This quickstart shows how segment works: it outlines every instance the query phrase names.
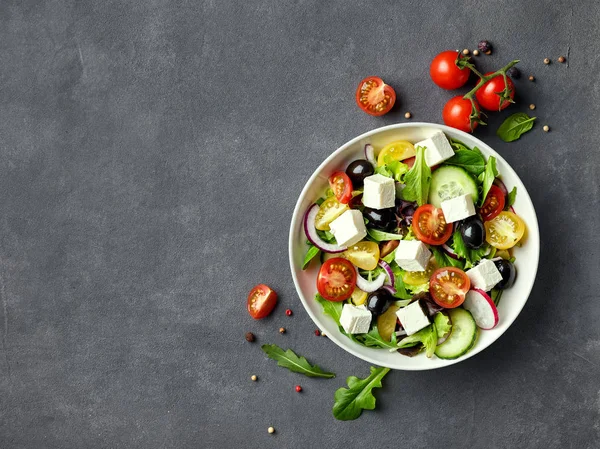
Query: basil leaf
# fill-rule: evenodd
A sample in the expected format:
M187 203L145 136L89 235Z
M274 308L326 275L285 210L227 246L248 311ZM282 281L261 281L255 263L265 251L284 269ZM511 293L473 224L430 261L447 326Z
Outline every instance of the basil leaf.
M278 362L278 366L286 368L293 372L299 373L311 377L331 378L335 377L335 374L331 372L324 372L319 366L310 364L306 358L297 355L290 349L285 351L276 345L274 344L266 344L261 347L268 357Z
M485 167L485 171L479 175L479 180L482 184L482 195L480 199L480 205L484 205L483 204L496 176L498 176L498 171L496 167L496 157L490 156L487 162Z
M376 403L376 399L372 393L373 388L382 388L381 380L390 370L390 368L376 367L370 367L370 374L367 378L363 379L351 376L347 378L348 388L341 388L337 390L334 397L335 401L333 408L333 416L339 420L353 420L357 418L361 415L363 410L374 410Z
M516 185L508 194L507 197L506 206L512 206L514 203L516 199L517 189Z
M431 171L425 162L424 154L425 148L418 146L416 149L416 158L413 166L404 176L404 181L406 186L402 191L402 196L404 200L417 202L419 206L427 203L431 179Z
M475 151L462 148L457 148L454 155L443 163L449 165L458 166L463 168L472 174L476 176L480 175L485 170L485 160L481 154Z
M304 261L302 266L302 270L305 270L308 266L311 260L315 257L320 253L320 251L316 246L312 245L311 244L305 256Z
M526 113L518 112L508 117L497 130L497 134L504 142L511 142L518 139L525 133L532 129L536 117L529 117Z
M403 236L398 234L390 233L374 229L367 228L367 232L370 237L377 242L393 240L402 240Z

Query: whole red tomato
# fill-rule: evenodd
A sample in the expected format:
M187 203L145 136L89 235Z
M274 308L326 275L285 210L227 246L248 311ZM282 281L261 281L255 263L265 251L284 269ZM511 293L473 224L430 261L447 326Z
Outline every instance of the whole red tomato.
M459 52L453 51L445 51L438 54L432 61L430 67L430 75L434 83L440 87L449 90L456 89L463 86L467 81L471 71L467 68L460 69L456 66L455 62L459 56Z
M504 82L504 77L501 75L493 78L485 83L476 93L476 98L479 103L485 110L496 111L502 110L509 106L511 102L506 99L500 104L500 94L505 90L507 85L508 85L510 99L513 99L515 94L515 87L512 81L509 77L506 77L507 83ZM489 72L484 75L487 76L494 72Z
M471 122L472 105L471 101L465 99L461 96L455 96L447 102L443 109L443 122L447 125L469 133L473 131L479 124L475 121ZM479 107L475 101L475 106L478 112L479 111Z

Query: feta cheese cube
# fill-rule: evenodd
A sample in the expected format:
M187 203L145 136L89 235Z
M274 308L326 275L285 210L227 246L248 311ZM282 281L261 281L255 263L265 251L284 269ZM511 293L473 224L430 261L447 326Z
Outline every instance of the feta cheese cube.
M345 331L350 334L357 334L369 332L372 316L371 312L363 305L361 306L356 306L349 304L344 304L340 318L340 323Z
M424 312L418 300L407 306L399 309L396 313L397 316L408 336L416 333L430 324L429 318Z
M363 204L367 207L375 209L380 209L394 207L396 194L395 183L393 179L379 174L375 174L364 179L364 190L362 200Z
M453 156L454 152L446 136L442 131L438 131L432 137L416 143L414 147L420 146L426 148L424 154L426 164L430 167L437 165Z
M496 266L494 262L488 259L484 259L476 266L466 271L467 274L471 282L471 286L475 288L480 289L486 292L490 291L496 284L502 280L502 276Z
M440 204L446 221L448 223L452 223L472 216L476 213L471 194L465 194L444 201Z
M417 240L407 241L409 240L401 240L395 254L395 261L401 268L407 271L425 271L432 254L425 244Z
M347 210L337 218L330 223L330 230L337 242L341 246L347 246L355 244L364 238L367 234L367 232L362 213L358 210Z

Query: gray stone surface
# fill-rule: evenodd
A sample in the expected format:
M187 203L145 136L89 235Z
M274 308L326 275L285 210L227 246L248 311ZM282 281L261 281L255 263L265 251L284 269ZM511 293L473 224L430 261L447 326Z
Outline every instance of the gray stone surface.
M0 426L0 448L345 448L350 447L463 448L596 448L600 446L600 286L599 229L600 111L599 2L447 1L333 1L50 1L4 0L0 2ZM324 338L313 337L314 326L296 296L287 261L288 226L296 198L312 171L335 148L361 132L402 120L407 109L416 120L440 122L443 103L454 94L434 87L427 75L429 61L439 50L472 47L483 37L495 43L494 55L477 59L484 71L520 57L523 74L535 74L537 82L518 81L518 106L489 118L490 126L476 132L510 162L528 186L539 215L542 244L541 265L533 294L518 320L496 344L472 359L447 369L428 372L392 372L385 380L376 409L354 422L336 422L331 414L334 393L348 375L365 376L369 365L349 355ZM260 343L274 342L291 348L339 374L335 380L307 379L277 367L243 337L251 329ZM359 78L378 73L399 93L399 107L383 118L370 118L356 109L353 94ZM539 125L516 143L504 144L494 134L504 117L534 102ZM258 282L270 283L280 294L280 304L271 318L255 323L245 311L246 293ZM542 61L568 54L568 64L543 65ZM296 313L289 319L283 312L288 306ZM301 395L293 391L298 382L305 388ZM289 330L283 337L277 330L282 324Z

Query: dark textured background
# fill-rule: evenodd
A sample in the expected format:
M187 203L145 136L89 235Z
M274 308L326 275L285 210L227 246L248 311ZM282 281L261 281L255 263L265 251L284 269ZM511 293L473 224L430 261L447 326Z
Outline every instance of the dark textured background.
M600 110L599 3L556 1L272 1L0 1L0 337L0 448L345 448L349 447L464 448L596 448L600 446L600 300L599 225ZM369 365L313 334L314 327L295 294L287 259L288 226L297 196L311 173L332 150L363 131L404 120L404 111L412 111L414 120L440 122L443 103L455 93L438 90L427 77L428 63L439 50L473 47L483 37L495 43L494 55L476 59L482 70L494 69L517 57L524 75L535 74L537 82L518 81L518 105L489 119L490 126L476 133L510 162L528 187L539 215L542 243L541 264L533 294L518 320L496 344L465 363L432 372L391 372L378 392L377 409L352 422L336 422L331 414L334 393L348 375L366 376ZM260 343L273 342L293 349L339 375L333 380L307 379L278 367L243 337L251 329ZM384 118L371 118L355 108L354 91L360 78L378 73L399 92L399 106ZM505 145L494 134L503 117L534 102L538 125L519 141ZM258 282L270 283L280 294L280 303L271 318L255 323L244 310L247 291ZM568 64L543 65L543 57L568 56ZM288 306L296 313L289 319L283 312ZM298 382L305 388L301 395L293 391Z

